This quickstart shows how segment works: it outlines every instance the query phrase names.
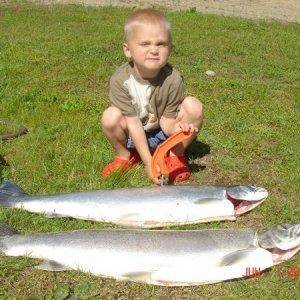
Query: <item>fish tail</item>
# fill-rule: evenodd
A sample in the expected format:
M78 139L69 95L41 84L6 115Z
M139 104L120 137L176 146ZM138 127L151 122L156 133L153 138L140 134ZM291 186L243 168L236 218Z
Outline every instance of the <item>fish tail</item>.
M10 198L23 195L27 195L26 194L23 189L22 189L17 185L10 181L4 181L0 186L0 206L5 207L9 207L9 202L6 200L12 199Z
M18 231L2 222L0 222L0 255L6 254L5 253L5 251L6 247L4 241L6 237L14 235L19 234Z

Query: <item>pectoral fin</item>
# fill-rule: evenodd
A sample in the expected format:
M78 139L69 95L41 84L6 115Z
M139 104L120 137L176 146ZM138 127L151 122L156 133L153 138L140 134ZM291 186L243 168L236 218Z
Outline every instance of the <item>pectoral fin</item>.
M68 267L60 264L54 261L49 260L45 260L40 264L35 267L37 269L49 271L63 271L70 270L72 269Z
M272 254L268 251L262 248L258 247L249 247L249 248L238 250L223 256L218 265L218 266L222 267L227 266L259 266L263 268L261 269L269 267L273 265Z
M219 264L219 266L230 266L243 263L243 262L248 260L252 255L253 253L257 248L253 247L251 248L249 248L235 251L224 256L221 260Z

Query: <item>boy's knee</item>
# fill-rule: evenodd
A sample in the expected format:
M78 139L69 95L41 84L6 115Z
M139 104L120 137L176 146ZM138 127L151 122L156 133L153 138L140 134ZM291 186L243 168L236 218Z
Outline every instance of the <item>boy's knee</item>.
M182 107L185 112L186 113L190 116L194 116L192 117L198 120L203 118L203 106L201 102L196 98L191 96L189 96L185 98L182 104Z
M115 128L116 126L120 125L123 116L121 112L118 108L114 107L111 106L104 111L101 118L101 123L102 127L107 128L105 129L111 130Z

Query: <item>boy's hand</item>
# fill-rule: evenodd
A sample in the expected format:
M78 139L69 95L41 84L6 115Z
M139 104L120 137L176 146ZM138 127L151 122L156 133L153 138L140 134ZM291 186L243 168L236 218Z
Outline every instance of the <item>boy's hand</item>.
M147 164L145 164L146 171L148 175L148 176L155 184L159 185L161 184L158 178L154 178L152 175L151 168L151 163Z
M178 122L177 124L176 122L175 129L174 127L175 132L183 131L184 132L188 132L190 131L191 133L198 132L198 128L197 128L192 124L191 124L184 122Z

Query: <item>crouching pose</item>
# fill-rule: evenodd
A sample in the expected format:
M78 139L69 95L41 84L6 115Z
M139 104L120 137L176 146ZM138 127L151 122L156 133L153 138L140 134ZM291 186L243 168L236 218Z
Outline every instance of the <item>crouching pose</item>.
M123 51L129 62L119 67L110 80L110 88L109 95L111 106L105 110L102 116L102 129L115 151L115 159L102 169L102 177L106 179L113 171L123 171L133 166L141 159L145 166L149 177L151 177L151 154L156 147L168 137L181 130L185 132L190 131L194 134L188 139L171 149L166 161L170 174L168 178L172 181L182 181L189 178L190 172L184 157L185 150L195 137L202 123L203 116L201 102L194 97L184 96L184 86L181 74L168 63L168 59L172 50L172 42L170 28L170 24L166 19L163 14L155 10L136 10L128 19L125 25L125 41L123 45Z

